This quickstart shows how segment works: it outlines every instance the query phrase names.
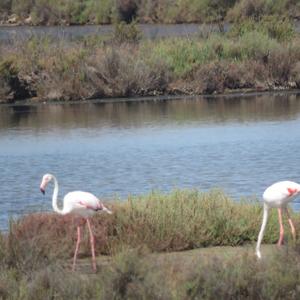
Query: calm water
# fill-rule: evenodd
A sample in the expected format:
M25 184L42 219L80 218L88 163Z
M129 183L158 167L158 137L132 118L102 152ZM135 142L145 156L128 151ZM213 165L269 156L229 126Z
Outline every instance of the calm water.
M242 197L260 197L265 187L275 181L288 179L300 182L300 96L283 94L243 97L208 99L185 99L171 101L73 104L44 104L28 106L0 106L0 228L6 229L8 217L35 211L51 210L52 186L44 197L40 192L39 186L42 175L47 172L55 174L59 180L61 197L68 191L79 189L89 191L106 199L111 199L116 195L123 199L129 194L143 194L155 189L167 191L177 188L195 188L206 190L216 187L222 188L235 199ZM294 208L299 209L295 203Z
M84 25L82 26L0 26L0 42L6 42L10 40L22 40L30 38L34 36L37 37L43 37L48 36L57 39L64 39L71 40L92 35L105 36L113 33L114 29L113 25ZM139 27L142 33L143 37L148 38L178 37L186 36L185 37L196 35L205 34L212 31L219 31L218 26L213 24L208 25L204 24L140 24ZM295 28L296 32L300 32L300 22L295 20ZM225 23L224 30L227 31L231 25Z
M85 25L83 26L0 26L0 41L27 39L33 36L40 37L48 36L57 39L65 39L69 40L92 35L105 36L113 33L115 27L111 25ZM156 38L182 36L189 36L207 32L210 31L218 31L218 27L214 25L186 24L141 24L139 27L143 36L147 38ZM228 28L227 24L224 28Z

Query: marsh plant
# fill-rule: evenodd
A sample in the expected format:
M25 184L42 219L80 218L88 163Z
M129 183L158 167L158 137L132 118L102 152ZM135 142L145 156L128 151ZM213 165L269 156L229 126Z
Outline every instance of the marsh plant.
M201 253L201 249L206 247L247 245L255 242L261 222L262 205L255 200L242 200L238 202L232 200L220 190L205 192L194 190L176 190L168 194L153 192L144 196L130 197L125 201L111 203L114 214L108 217L104 215L95 216L92 221L95 229L97 255L103 254L98 260L99 270L97 274L87 273L83 264L75 274L71 269L71 259L73 254L74 224L71 216L58 216L52 213L32 214L10 223L9 232L0 234L0 299L213 299L217 296L223 299L299 299L300 261L298 246L289 246L266 255L263 260L258 261L254 254L254 246L231 248L231 255L226 255L226 251L220 248L219 252L210 251ZM270 216L264 243L275 243L278 235L277 217L275 209ZM87 232L79 254L83 263L90 254ZM300 223L299 215L295 213L296 227ZM198 252L185 251L191 249Z
M16 15L14 21L18 23L41 24L45 25L56 24L103 24L112 23L116 20L124 21L128 23L136 18L140 19L143 23L159 23L222 22L223 20L232 21L240 20L251 16L257 20L263 16L274 15L280 15L299 16L299 2L292 0L277 0L273 1L265 0L221 0L217 1L199 0L103 0L99 1L95 0L82 1L82 0L63 1L55 0L48 1L42 0L2 0L0 3L0 16L5 21L9 20L9 16Z
M167 254L152 254L145 248L138 247L134 249L123 245L112 255L107 263L101 265L97 274L88 274L82 269L76 272L71 272L60 260L49 262L25 273L16 266L7 265L5 261L1 260L0 271L0 299L113 299L215 299L216 295L222 299L298 299L300 295L299 287L300 273L300 256L297 250L287 249L274 253L263 260L257 260L253 254L236 252L234 256L221 255L222 249L218 254L202 255L200 250L191 260L191 253L172 253L170 259ZM34 257L42 262L43 255ZM29 248L26 253L31 256Z
M104 215L95 216L92 221L95 229L96 243L96 253L101 254L111 254L122 245L134 248L144 245L151 251L175 251L193 249L212 246L231 246L242 245L256 241L262 215L262 205L255 201L243 201L237 202L232 200L221 191L215 190L208 192L200 192L196 190L176 190L169 194L163 194L159 192L153 192L146 196L130 197L125 201L112 203L113 215L108 218ZM28 215L13 223L8 237L16 239L20 243L34 243L36 251L41 251L47 259L58 258L66 259L72 257L74 240L76 239L74 224L70 216L60 216L50 213ZM269 243L276 243L278 235L278 228L275 210L270 216L264 242ZM90 257L90 250L88 244L88 235L85 236L86 241L81 250L81 257ZM300 221L296 217L296 222Z
M226 34L212 33L205 37L191 38L170 38L153 40L141 39L140 33L135 24L118 23L113 37L99 38L91 37L73 41L60 40L54 41L49 38L33 38L23 41L13 41L8 44L0 43L0 102L7 102L22 99L33 98L38 101L53 100L76 100L98 98L149 96L165 94L209 94L229 92L234 90L253 91L299 88L299 69L297 65L300 58L300 42L289 21L273 17L265 17L261 21L247 20L235 26Z

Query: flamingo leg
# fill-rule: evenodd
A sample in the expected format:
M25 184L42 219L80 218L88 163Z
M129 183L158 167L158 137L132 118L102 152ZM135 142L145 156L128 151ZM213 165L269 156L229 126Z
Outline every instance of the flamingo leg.
M280 228L280 234L279 239L277 245L280 246L282 245L284 236L284 230L282 218L282 208L278 208L278 216Z
M90 235L91 250L92 254L92 266L94 271L96 271L96 266L95 249L95 240L92 230L91 225L89 219L87 219L87 223Z
M79 248L79 247L81 240L81 230L79 224L77 227L77 239L75 251L73 261L73 265L72 270L75 271L76 261Z
M291 232L293 237L294 243L296 240L296 232L295 227L289 213L287 208L286 207L285 211L287 215L289 224L291 228Z

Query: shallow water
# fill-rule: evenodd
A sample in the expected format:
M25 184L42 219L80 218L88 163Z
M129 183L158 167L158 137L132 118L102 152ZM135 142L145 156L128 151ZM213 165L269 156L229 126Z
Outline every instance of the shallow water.
M115 196L125 198L130 194L144 194L154 189L169 191L175 188L195 188L206 190L217 187L223 189L235 199L243 197L259 198L266 187L276 181L287 179L300 182L300 95L288 94L284 94L225 98L189 99L158 101L107 103L48 104L16 106L0 106L0 228L6 229L9 216L18 216L29 212L51 210L52 185L47 191L46 197L40 193L39 186L42 175L48 172L55 174L59 181L61 198L66 192L79 189L89 191L104 199L111 199ZM300 208L296 202L293 207Z
M106 36L113 33L115 27L111 25L85 25L83 26L7 26L0 26L0 41L19 40L27 39L33 37L43 37L48 36L57 39L72 40L89 36ZM141 24L139 27L143 37L148 38L152 38L175 37L196 35L202 33L207 33L211 31L219 31L218 27L214 25L186 24Z
M21 41L33 37L43 37L47 36L55 39L72 40L89 36L106 36L113 33L114 29L114 25L81 25L77 26L0 26L0 42L6 42L10 40L14 41L16 40ZM185 37L201 35L206 35L210 32L219 32L220 28L215 24L195 24L142 24L138 25L143 37L152 39L156 38L173 37ZM300 32L300 21L294 21L296 32ZM224 26L223 30L228 31L230 26L227 22Z

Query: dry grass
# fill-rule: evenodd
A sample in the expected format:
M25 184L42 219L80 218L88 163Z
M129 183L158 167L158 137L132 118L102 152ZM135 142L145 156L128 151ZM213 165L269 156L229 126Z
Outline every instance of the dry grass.
M0 57L0 93L1 101L13 101L32 97L36 100L74 100L109 97L125 97L180 93L197 95L202 94L221 93L238 89L265 90L275 90L279 88L297 88L299 80L299 70L296 66L300 58L300 42L297 36L291 39L290 31L284 23L274 29L271 25L277 20L273 18L271 23L264 21L259 26L254 22L242 23L240 27L234 29L228 36L212 34L205 38L196 38L192 40L184 38L157 40L141 40L133 43L131 35L126 32L121 34L122 38L116 38L105 40L98 40L94 38L73 42L67 42L63 40L55 42L47 38L43 39L32 38L28 41L17 41L8 45L0 44L0 53L5 54ZM276 34L268 32L271 27L275 30Z
M114 211L113 215L97 215L92 219L97 243L96 252L110 255L110 259L99 258L99 270L97 274L87 275L82 271L70 272L70 262L75 242L75 224L70 216L63 217L55 214L32 214L10 224L9 233L0 235L0 299L165 299L215 299L216 296L223 299L299 299L300 266L299 245L283 247L281 252L275 246L263 247L263 260L256 260L253 245L244 247L210 247L218 245L244 245L255 241L260 226L262 214L261 204L252 201L235 202L221 192L216 190L205 193L194 191L176 191L168 194L154 193L140 197L130 198L126 201L109 205ZM279 233L275 209L270 217L264 241L268 243L274 243ZM81 257L87 257L84 261L90 260L88 240L86 234L84 244L80 251ZM202 248L197 250L172 253L169 251ZM296 227L300 225L299 215L295 213ZM156 253L161 250L168 253Z
M113 206L114 215L96 215L92 221L96 237L96 253L101 254L112 254L122 246L137 247L143 245L152 251L177 251L212 246L234 246L256 241L262 217L262 210L261 205L255 202L250 203L246 202L237 203L219 191L213 191L206 193L195 191L175 191L170 194L152 193L146 196L134 198L129 198L126 202L116 203ZM74 250L76 235L75 224L71 217L62 217L55 214L34 214L25 217L11 225L10 231L8 240L18 241L13 243L9 243L8 247L15 245L27 245L32 244L50 259L57 258L71 258ZM276 242L278 234L278 227L275 213L271 215L264 241L268 243ZM90 251L87 232L80 252L82 257L90 256ZM8 253L15 253L10 249Z
M264 0L221 0L217 1L197 0L103 0L100 2L95 0L83 1L79 0L67 1L52 0L47 2L44 0L2 0L0 3L0 21L7 22L11 14L15 14L15 22L22 24L27 23L35 25L82 24L101 24L112 23L117 19L129 22L136 18L145 23L163 23L216 22L226 20L239 20L246 17L253 17L258 18L265 15L280 15L299 16L299 5L297 1L293 0L276 0L272 1Z

